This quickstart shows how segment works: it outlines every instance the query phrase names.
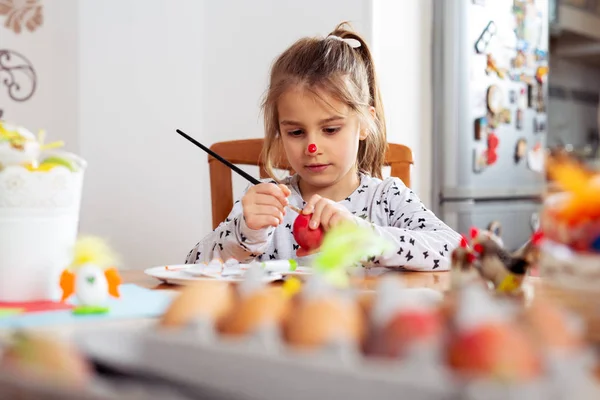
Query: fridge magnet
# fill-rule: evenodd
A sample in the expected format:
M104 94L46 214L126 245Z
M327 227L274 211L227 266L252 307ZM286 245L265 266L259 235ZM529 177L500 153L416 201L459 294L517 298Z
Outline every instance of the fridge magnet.
M488 134L487 141L487 148L485 156L486 156L486 163L488 166L494 164L497 160L498 156L497 151L499 144L499 140L496 134L492 132Z
M522 82L528 84L532 84L536 81L533 77L528 75L524 73L514 73L516 74L511 74L510 77L513 81L518 82Z
M522 130L523 126L523 114L524 116L523 110L519 109L517 109L516 114L516 129L521 130Z
M517 142L516 146L515 147L514 159L515 163L519 163L525 156L527 152L527 142L525 138L520 138Z
M473 153L473 172L477 173L481 173L485 168L487 164L487 149L484 145L479 145L474 148Z
M537 68L535 76L536 79L539 84L543 84L547 81L546 80L549 70L548 66L541 66Z
M496 61L491 54L487 54L487 60L486 73L489 75L495 73L500 79L504 79L506 77L507 71L505 68L499 68Z
M527 152L527 165L530 170L540 173L542 173L544 169L544 152L542 148L541 143L538 142L534 147L534 148Z
M498 158L497 150L495 149L490 149L488 148L486 152L486 162L487 166L490 166L496 163Z
M524 52L520 50L521 51L517 51L517 53L515 57L512 61L512 67L517 69L522 68L525 66L527 59L526 61L526 56Z
M497 149L499 145L499 141L498 136L494 133L492 132L488 134L487 141L487 145L489 150L495 150Z
M481 54L485 52L489 44L492 39L496 34L497 28L494 22L490 21L486 26L477 40L475 44L475 49L477 53Z
M517 102L517 107L522 110L526 109L527 107L528 98L527 96L527 92L525 88L521 88L521 90L520 90Z
M487 95L487 102L488 110L493 114L499 113L502 109L503 102L502 93L499 87L495 85L493 85L488 88Z
M486 117L482 117L475 120L475 140L481 140L486 134L488 125Z
M542 86L538 86L536 95L537 95L536 107L536 111L539 113L545 113L546 111L544 91L544 87Z
M539 88L537 84L529 84L527 88L528 99L527 104L529 108L532 108L537 109L538 92Z
M547 61L548 59L548 52L540 49L535 49L534 53L536 61L539 62Z
M509 93L509 100L510 104L515 104L517 99L517 95L515 90L510 90Z
M510 109L506 108L502 109L498 116L501 123L508 124L509 124L512 122L512 118Z
M546 131L546 122L544 118L537 116L534 119L534 133L541 133Z

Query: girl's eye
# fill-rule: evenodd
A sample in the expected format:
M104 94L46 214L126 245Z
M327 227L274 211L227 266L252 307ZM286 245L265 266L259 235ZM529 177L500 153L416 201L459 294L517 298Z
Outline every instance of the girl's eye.
M288 131L288 135L295 137L300 136L303 132L303 131L299 129L297 130Z
M342 127L328 127L323 129L325 133L330 134L334 134L338 132L341 128Z

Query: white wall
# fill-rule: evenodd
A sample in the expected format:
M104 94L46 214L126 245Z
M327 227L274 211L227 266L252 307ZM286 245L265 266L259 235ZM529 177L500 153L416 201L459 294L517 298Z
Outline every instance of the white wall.
M173 132L179 127L207 145L223 140L261 137L263 133L259 110L260 98L266 87L269 66L275 57L301 35L326 34L341 20L352 20L357 29L369 32L368 2L363 0L283 2L272 0L253 1L141 0L123 0L95 1L87 0L80 5L80 125L82 154L90 163L82 214L82 230L107 235L117 244L130 267L139 268L183 261L187 251L211 229L210 191L206 155ZM236 192L246 185L236 178Z
M400 143L408 146L412 149L415 162L412 187L426 205L430 207L432 196L431 178L432 170L432 151L431 56L433 0L405 1L373 0L373 49L375 61L378 71L386 115L388 141L392 143Z
M339 21L348 20L374 44L376 61L380 74L389 126L389 141L411 145L416 161L414 186L426 203L428 198L430 147L428 56L430 1L404 1L402 7L380 0L307 0L300 2L273 0L223 0L219 1L179 0L63 0L44 4L44 36L33 52L45 60L43 85L53 85L40 90L39 106L18 110L18 106L5 107L5 111L19 122L32 127L42 126L64 138L89 161L84 191L81 231L106 236L122 255L128 269L182 262L187 250L211 229L210 193L206 155L175 133L175 128L181 128L208 145L223 140L263 136L259 104L266 85L269 67L276 56L295 40L304 35L326 35ZM31 35L18 48L34 46L32 38L43 35ZM240 178L233 177L237 194L245 184ZM66 53L69 57L53 57L56 52Z

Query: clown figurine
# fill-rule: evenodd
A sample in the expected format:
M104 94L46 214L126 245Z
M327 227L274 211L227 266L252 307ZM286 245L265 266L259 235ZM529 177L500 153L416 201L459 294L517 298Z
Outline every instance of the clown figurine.
M105 313L109 311L106 305L109 295L118 298L119 294L118 287L122 282L115 266L116 258L109 247L100 239L93 237L86 237L78 240L75 246L73 263L63 271L60 280L60 284L62 291L62 301L66 300L74 293L77 299L77 305L74 309L74 314L92 314Z

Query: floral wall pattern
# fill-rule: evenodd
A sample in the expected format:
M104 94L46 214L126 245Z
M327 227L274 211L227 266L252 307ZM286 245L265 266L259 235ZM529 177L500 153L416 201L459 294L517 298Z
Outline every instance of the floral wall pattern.
M0 48L0 88L4 87L8 91L8 95L11 100L21 102L29 100L34 95L37 85L37 76L33 66L27 57L12 49L4 49ZM26 31L33 32L43 24L43 8L41 0L0 0L0 15L5 18L3 25L0 29L8 29L16 34L20 34ZM3 111L0 106L0 119L3 118Z

